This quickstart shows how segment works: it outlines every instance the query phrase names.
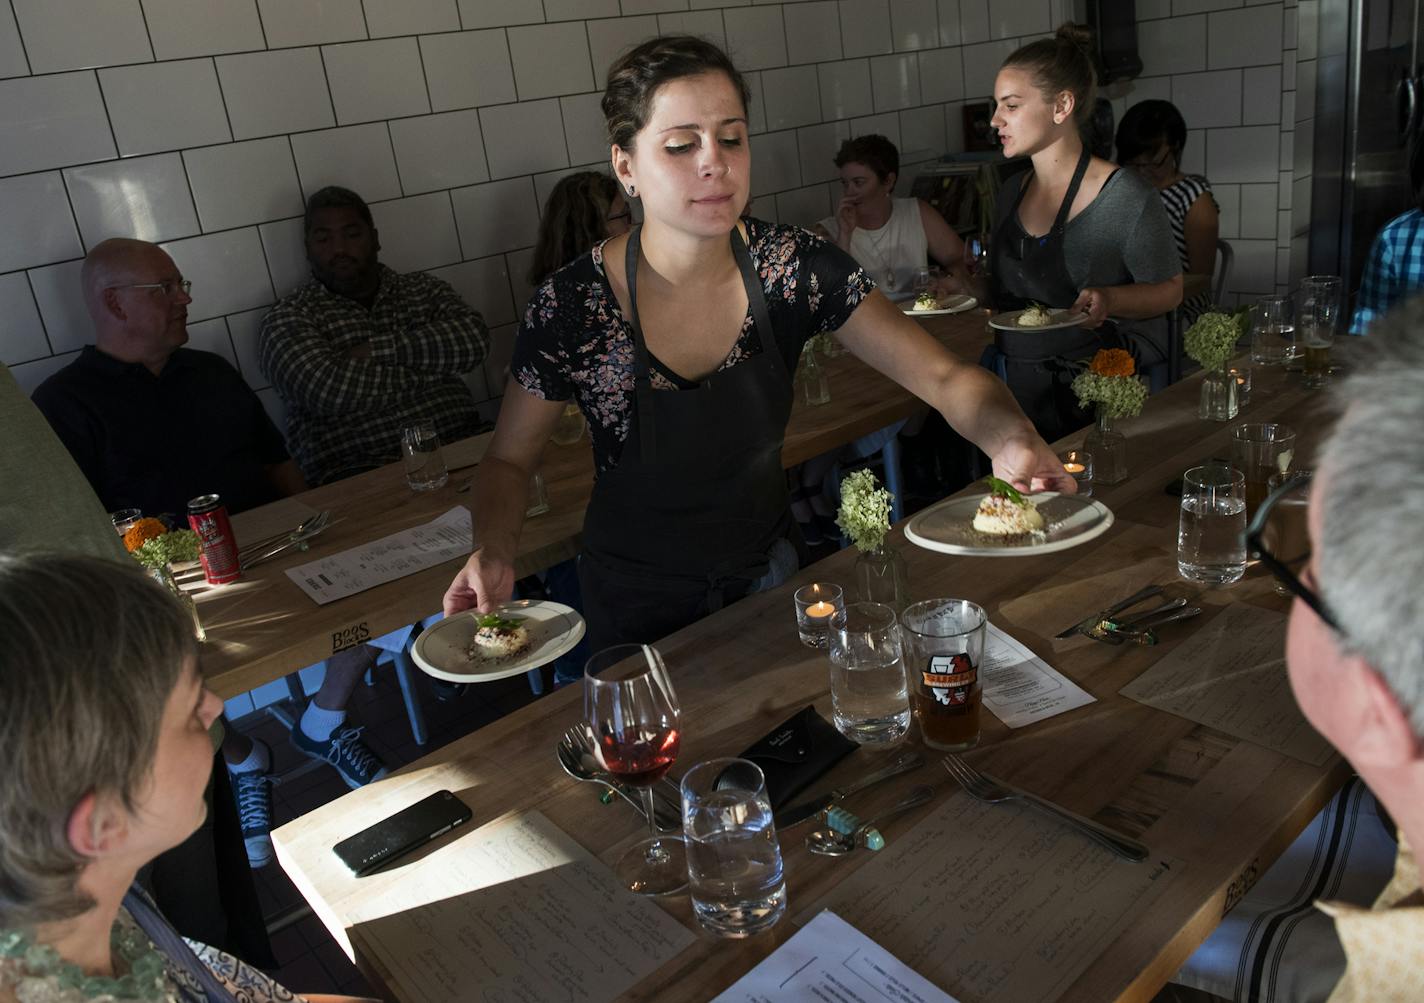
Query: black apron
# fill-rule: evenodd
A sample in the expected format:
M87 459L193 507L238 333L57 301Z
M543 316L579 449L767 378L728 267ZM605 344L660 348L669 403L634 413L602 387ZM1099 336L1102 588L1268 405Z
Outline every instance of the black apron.
M1004 357L1008 386L1042 437L1050 443L1091 421L1091 416L1079 407L1071 390L1071 380L1100 347L1115 346L1118 340L1104 329L1065 328L1052 331L995 331L995 344ZM998 216L990 241L990 270L996 311L1023 309L1032 301L1054 309L1066 309L1076 301L1080 291L1069 274L1063 249L1068 215L1092 156L1085 146L1050 231L1041 237L1027 235L1018 219L1018 210L1028 186L1022 183L1015 198L1000 198Z
M641 227L634 227L627 241L626 276L634 351L635 401L619 463L599 475L585 518L579 576L591 650L619 643L650 643L744 596L769 567L768 554L777 541L791 535L791 519L781 449L793 402L793 381L774 339L761 282L739 230L732 230L731 240L762 352L705 378L695 389L652 390L648 352L635 302Z

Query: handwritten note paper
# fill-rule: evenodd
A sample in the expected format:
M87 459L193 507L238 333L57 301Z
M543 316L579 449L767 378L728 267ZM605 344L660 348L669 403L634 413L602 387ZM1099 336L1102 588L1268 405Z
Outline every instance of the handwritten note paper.
M1095 698L1041 660L1029 649L990 623L987 631L981 669L984 706L1010 728L1017 728L1095 702Z
M711 1003L822 1003L830 999L847 1003L958 1003L829 910L821 913Z
M890 841L888 847L811 907L810 914L829 908L938 986L966 1003L1016 1003L1057 998L1157 897L1183 866L1178 861L1155 857L1138 864L1125 862L1069 827L1015 804L985 805L957 792L911 831Z
M1244 604L1227 607L1212 623L1192 636L1121 690L1122 694L1138 701L1255 743L1316 766L1324 765L1334 754L1332 748L1304 719L1291 693L1284 660L1286 617L1279 613Z
M430 898L426 905L356 923L352 941L374 956L394 984L390 988L403 1003L496 1000L512 1003L598 1003L616 998L692 943L696 936L647 899L624 890L611 871L536 810L503 818L458 841L459 853L451 853L428 889L401 888L402 898L414 892Z
M324 604L438 565L469 553L472 548L472 529L470 511L462 506L457 506L431 522L400 532L334 555L287 570L286 574L316 603Z

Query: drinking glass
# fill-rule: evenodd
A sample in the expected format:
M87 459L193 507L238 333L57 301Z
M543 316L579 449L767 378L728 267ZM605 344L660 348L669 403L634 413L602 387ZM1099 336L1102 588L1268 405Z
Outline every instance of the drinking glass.
M1245 476L1245 497L1248 517L1253 514L1268 493L1268 483L1271 476L1288 470L1294 453L1295 433L1289 426L1277 423L1245 423L1234 428L1232 434L1232 466Z
M829 634L829 654L834 725L843 735L861 745L884 748L899 744L908 732L911 715L900 633L895 611L890 605L874 602L857 602L831 615Z
M698 922L711 933L730 938L744 938L771 928L786 911L786 895L783 865L762 770L755 764L743 759L722 758L700 763L687 772L681 783L683 824L692 907Z
M558 445L570 445L580 440L585 428L585 420L577 403L569 402L564 407L560 416L556 421L551 437L552 441Z
M812 583L797 590L794 595L798 632L801 643L814 648L826 648L828 641L828 633L831 616L845 607L843 591L840 586L828 583Z
M1063 451L1058 454L1059 460L1063 463L1065 471L1073 477L1077 485L1077 494L1081 497L1091 497L1093 493L1093 453L1080 449Z
M526 510L526 518L530 518L547 513L550 509L546 485L541 473L536 471L529 482L528 503Z
M932 282L932 276L931 269L927 266L921 266L915 270L913 278L913 289L917 296L925 293L930 290Z
M965 256L970 274L976 276L988 274L989 241L989 234L983 233L971 237L966 244Z
M973 747L979 741L982 686L979 676L988 619L981 608L965 599L931 599L908 607L900 617L914 711L925 745L939 750L956 751Z
M1253 326L1251 350L1251 360L1253 364L1268 365L1280 365L1297 356L1298 352L1295 335L1295 323L1292 300L1288 297L1266 297L1258 300L1253 309Z
M1303 278L1298 293L1297 330L1304 353L1304 385L1309 388L1322 388L1328 383L1330 369L1329 354L1339 325L1342 300L1342 279L1337 276L1317 276Z
M1241 471L1222 464L1208 464L1189 469L1184 476L1178 538L1178 571L1185 580L1206 584L1231 584L1243 578L1246 564L1246 527L1245 480Z
M448 473L441 449L440 437L431 423L422 423L405 427L402 432L401 442L407 481L411 489L418 492L435 490L445 485L448 479Z
M585 665L584 714L595 740L595 756L603 768L640 792L651 835L628 849L615 865L615 872L628 889L644 895L666 895L683 889L688 881L687 861L682 838L658 834L651 788L671 767L680 746L680 709L660 653L649 645L621 644L595 653Z
M1314 472L1303 469L1273 474L1268 483L1270 492L1287 483L1292 484L1292 490L1280 499L1272 509L1262 535L1262 542L1269 551L1299 576L1309 557L1311 548L1307 520L1307 506ZM1280 596L1290 599L1294 593L1285 585L1273 577L1273 591Z
M1252 385L1252 370L1248 361L1244 360L1227 370L1228 379L1234 379L1237 384L1237 400L1239 408L1244 408L1249 402Z
M122 537L132 525L142 518L142 510L137 508L124 508L110 513L111 519L118 536Z

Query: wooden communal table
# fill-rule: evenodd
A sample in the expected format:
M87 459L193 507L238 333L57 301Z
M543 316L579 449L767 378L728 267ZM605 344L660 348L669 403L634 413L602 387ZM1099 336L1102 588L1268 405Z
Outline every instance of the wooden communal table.
M896 540L907 560L913 597L960 596L984 605L991 619L1097 698L1092 705L1010 732L987 714L976 765L1146 841L1154 851L1187 863L1146 913L1098 956L1062 997L1063 1001L1149 1000L1244 891L1335 792L1347 774L1338 758L1320 769L1120 696L1117 691L1230 604L1247 603L1284 611L1263 571L1254 567L1236 586L1202 592L1203 617L1164 629L1158 647L1104 646L1080 637L1052 640L1064 626L1149 582L1176 583L1175 554L1178 502L1163 487L1199 460L1229 456L1228 425L1197 420L1198 376L1153 397L1142 417L1122 424L1129 439L1129 480L1096 493L1118 516L1107 534L1078 548L1030 559L948 558ZM424 904L408 879L424 865L421 856L373 877L354 880L331 852L333 843L435 790L448 787L473 809L475 827L514 809L537 809L607 863L640 832L638 820L624 809L601 808L590 790L561 774L553 750L562 731L582 716L580 687L568 687L423 758L379 783L357 790L275 831L277 858L332 933L391 999L405 999L401 982L363 947L360 922ZM701 760L742 750L808 701L830 718L826 655L799 645L792 617L792 589L811 580L850 582L855 552L846 550L807 569L784 587L740 602L660 642L683 708L684 733L677 773ZM738 943L704 937L638 986L627 998L642 1000L704 1000L714 996L796 931L789 918L766 935ZM1298 376L1262 371L1242 421L1286 420L1301 432L1297 466L1306 464L1321 423L1321 397L1301 391ZM829 862L810 856L795 834L783 840L792 915L859 868L869 854ZM945 781L936 769L917 771L876 788L875 804L888 805L916 783ZM867 754L857 754L817 783L819 790L868 771ZM688 900L673 897L664 908L691 927ZM895 824L907 829L928 809ZM429 853L458 840L452 833Z
M326 658L334 652L418 621L440 609L441 599L461 561L455 560L319 607L284 574L287 569L430 521L458 504L469 505L470 493L457 490L478 474L473 469L454 470L445 488L417 495L406 487L402 465L398 463L303 493L294 500L314 510L330 510L334 522L305 553L294 552L254 568L234 584L194 593L209 642L203 648L202 669L209 688L227 699ZM908 416L923 405L907 391L846 353L825 363L832 396L828 404L810 408L798 399L788 426L782 461L788 468ZM549 445L543 463L551 511L525 522L515 566L521 577L576 555L593 480L592 453L586 436L572 446ZM959 315L923 318L925 328L971 363L992 340L985 324L986 311L978 310ZM241 544L246 523L293 527L298 517L281 518L290 499L238 517L235 527ZM468 441L450 449L452 466L477 463L483 444Z

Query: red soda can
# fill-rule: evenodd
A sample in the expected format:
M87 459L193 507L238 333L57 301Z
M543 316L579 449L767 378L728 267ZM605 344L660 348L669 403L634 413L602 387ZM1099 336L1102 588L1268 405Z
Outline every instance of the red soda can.
M241 572L237 546L227 511L216 493L195 497L188 504L188 519L190 528L198 535L201 547L200 556L207 582L211 584L224 584L237 579Z

